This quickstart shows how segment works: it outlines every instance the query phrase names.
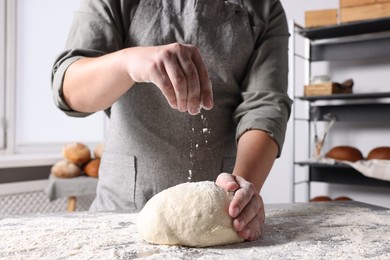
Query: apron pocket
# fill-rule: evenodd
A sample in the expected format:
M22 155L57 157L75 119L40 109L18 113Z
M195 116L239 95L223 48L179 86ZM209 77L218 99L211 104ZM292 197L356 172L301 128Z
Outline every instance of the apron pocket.
M116 207L125 208L135 205L134 200L135 195L136 175L136 159L134 155L109 152L104 151L106 152L103 154L101 164L99 170L102 173L99 177L99 181L101 185L101 192L104 198L113 202L116 204Z

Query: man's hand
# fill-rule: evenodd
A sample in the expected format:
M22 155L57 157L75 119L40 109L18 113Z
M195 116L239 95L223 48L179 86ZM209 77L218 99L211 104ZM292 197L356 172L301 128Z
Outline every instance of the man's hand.
M208 72L197 46L177 43L167 45L148 47L141 47L129 48L126 56L131 57L127 66L128 73L134 82L152 82L160 89L172 108L177 109L182 112L188 112L193 115L198 114L201 108L212 109L213 103L212 88Z
M235 176L227 173L222 173L217 177L216 184L219 186L229 191L235 192L234 197L229 207L229 214L233 219L233 225L241 237L249 241L255 240L259 238L262 232L265 215L263 202L261 197L253 184L247 181L243 178L239 176Z

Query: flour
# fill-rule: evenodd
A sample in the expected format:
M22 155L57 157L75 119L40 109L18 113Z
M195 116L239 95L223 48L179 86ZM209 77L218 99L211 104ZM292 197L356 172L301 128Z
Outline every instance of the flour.
M50 214L19 217L11 217L0 219L0 259L121 259L135 259L139 258L148 259L368 259L390 259L390 210L373 211L365 208L355 207L343 207L331 204L325 207L320 203L312 203L308 205L297 205L288 210L276 209L270 209L266 210L267 217L263 235L259 240L226 246L206 248L192 248L172 246L160 246L148 244L143 242L136 231L135 222L138 214L124 213L98 213L78 212L70 214Z
M191 123L191 127L189 135L189 144L190 150L189 154L190 164L190 168L188 171L188 175L187 179L190 183L192 180L193 173L199 171L204 170L199 167L199 162L195 161L204 156L205 149L211 149L207 147L208 142L208 138L211 133L211 128L209 128L209 124L206 117L202 113L196 116L190 117ZM194 168L197 163L197 169Z

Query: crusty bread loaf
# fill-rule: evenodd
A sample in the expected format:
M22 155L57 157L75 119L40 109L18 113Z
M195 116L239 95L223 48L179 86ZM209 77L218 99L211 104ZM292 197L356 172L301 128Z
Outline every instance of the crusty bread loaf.
M352 201L352 199L346 196L342 196L334 198L334 201Z
M310 198L310 202L321 202L328 201L332 201L332 199L330 197L326 196L318 196L316 197L315 197L311 199Z
M326 157L331 158L336 160L347 161L355 162L363 159L363 155L362 155L361 151L354 147L348 146L336 146L329 150L327 154L326 153Z
M84 164L90 161L91 159L91 152L89 148L85 145L81 143L68 143L70 144L66 144L63 148L63 157L70 162L80 165L80 164Z
M83 171L85 174L91 177L98 177L99 168L100 164L100 159L94 159L92 160L84 166Z
M98 144L97 144L94 149L93 151L94 157L94 158L99 159L102 157L103 150L104 148L104 144L102 143Z
M367 157L367 160L375 159L390 160L390 147L382 146L384 147L379 147L372 149L369 153Z
M57 162L51 167L51 173L55 176L61 178L71 178L80 176L82 174L81 170L77 165L66 160L62 160Z

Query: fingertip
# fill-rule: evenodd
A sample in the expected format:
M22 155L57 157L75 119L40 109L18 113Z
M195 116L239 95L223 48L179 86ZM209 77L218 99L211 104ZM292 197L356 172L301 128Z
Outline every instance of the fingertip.
M188 109L190 115L196 115L200 113L200 109L197 105L196 107L192 107Z
M239 185L234 181L230 180L226 182L226 187L228 191L232 191L232 192L236 191L239 187Z
M246 229L239 231L239 233L240 237L246 240L251 240L251 235L250 230Z
M236 206L231 206L229 209L229 214L232 218L236 218L238 215L240 211L240 209ZM239 220L235 219L233 222L234 226L238 229L238 231L242 230L240 228L240 224Z
M203 101L203 105L202 105L204 109L209 110L213 108L213 102L211 98L212 97L206 97Z
M212 85L210 81L207 87L203 88L203 92L202 94L204 98L202 100L202 107L206 110L210 110L213 108L214 104L212 89Z

